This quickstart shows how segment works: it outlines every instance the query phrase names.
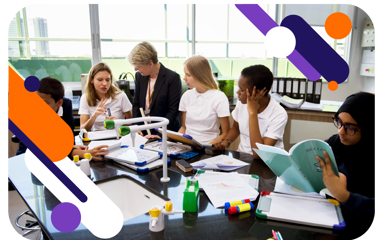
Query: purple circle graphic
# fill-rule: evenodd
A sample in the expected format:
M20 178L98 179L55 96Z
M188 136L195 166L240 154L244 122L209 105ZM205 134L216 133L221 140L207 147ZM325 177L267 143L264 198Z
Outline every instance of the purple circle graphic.
M51 216L52 223L55 228L61 232L71 232L75 230L79 225L81 221L81 215L79 209L73 204L66 202L57 205L53 210Z
M24 82L24 85L27 91L28 90L30 92L34 92L38 90L40 85L40 82L38 78L34 76L30 76L26 78Z

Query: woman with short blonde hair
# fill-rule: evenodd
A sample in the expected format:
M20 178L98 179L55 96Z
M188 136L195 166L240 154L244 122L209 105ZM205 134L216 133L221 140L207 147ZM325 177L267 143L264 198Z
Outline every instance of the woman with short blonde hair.
M129 61L131 65L136 66L145 66L152 62L152 63L157 64L159 63L156 49L149 43L145 41L144 41L135 46L131 52L128 56Z
M182 89L180 76L176 72L164 67L162 63L159 62L157 52L153 46L148 42L144 41L136 45L128 56L129 63L134 66L135 71L139 71L135 75L135 88L133 104L133 117L141 117L140 107L144 110L146 115L151 116L158 116L167 118L169 121L168 130L177 131L181 127L177 117L179 113L178 108L181 96ZM151 130L151 135L145 137L150 138L160 138L155 134L159 134L155 130ZM142 136L146 132L139 132Z
M94 65L90 70L87 82L86 81L85 92L81 98L79 111L80 117L80 124L82 129L91 130L105 130L103 121L106 119L117 119L132 118L132 106L126 94L119 89L113 79L112 71L106 63L101 62Z
M228 132L230 127L229 124L229 103L225 94L219 90L216 81L214 80L212 70L208 60L202 56L193 56L186 60L184 64L184 69L185 75L183 79L191 90L186 91L181 98L179 109L182 113L182 126L178 132L189 135L202 144L213 144L221 142ZM222 133L220 135L220 125Z

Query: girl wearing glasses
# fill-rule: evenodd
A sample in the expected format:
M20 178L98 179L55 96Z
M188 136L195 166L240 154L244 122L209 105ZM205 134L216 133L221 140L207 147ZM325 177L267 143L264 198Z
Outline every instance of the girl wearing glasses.
M348 97L333 118L334 124L338 129L338 133L325 140L332 148L338 166L340 178L333 174L330 159L325 151L325 157L326 165L318 156L317 158L322 169L324 184L336 199L342 203L341 207L345 221L347 225L346 235L351 239L359 237L369 229L374 217L374 100L375 98L373 94L365 93L357 93Z

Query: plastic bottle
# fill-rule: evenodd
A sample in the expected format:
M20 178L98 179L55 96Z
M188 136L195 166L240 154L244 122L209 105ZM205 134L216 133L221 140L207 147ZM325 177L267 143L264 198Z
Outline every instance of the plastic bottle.
M73 101L73 95L71 87L68 85L65 87L65 92L64 94L66 98L68 98Z

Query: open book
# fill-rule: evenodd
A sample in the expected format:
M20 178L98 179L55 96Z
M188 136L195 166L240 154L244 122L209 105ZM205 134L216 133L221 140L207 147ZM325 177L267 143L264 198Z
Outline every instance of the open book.
M337 165L331 148L326 142L319 140L306 140L296 144L291 148L289 153L282 149L262 144L256 143L259 149L253 149L269 167L271 170L287 184L306 193L311 192L315 192L319 193L322 189L326 188L322 179L322 172L318 161L314 156L318 156L325 161L323 150L327 152L330 158L333 172L339 177Z

